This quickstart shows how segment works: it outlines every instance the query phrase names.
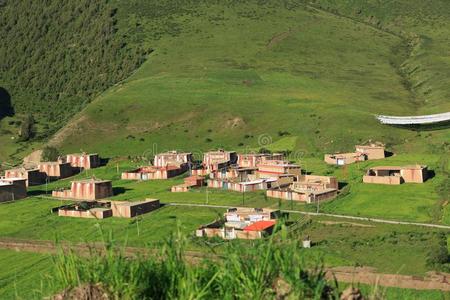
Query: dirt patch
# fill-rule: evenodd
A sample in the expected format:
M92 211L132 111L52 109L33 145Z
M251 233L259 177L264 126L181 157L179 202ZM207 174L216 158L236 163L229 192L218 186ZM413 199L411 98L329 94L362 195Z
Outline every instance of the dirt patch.
M41 162L42 150L36 150L29 154L29 155L24 157L23 160L24 167L25 166L39 164L37 163Z
M66 125L57 132L55 134L50 140L48 144L52 146L57 146L61 145L67 136L69 136L81 128L81 124L86 121L87 117L83 115L73 120Z
M376 227L373 225L365 224L353 222L349 222L331 221L316 221L319 223L327 225L344 225L360 227Z
M423 290L435 290L450 291L450 274L446 273L433 272L429 273L424 277L420 276L416 276L393 274L376 273L374 268L360 267L353 268L349 267L336 267L327 269L327 278L329 279L336 278L337 281L351 283L359 283L389 287L393 287Z
M267 44L266 47L268 49L269 49L278 44L285 39L291 34L292 30L290 28L288 31L279 33L274 35Z
M226 121L226 125L225 123L226 128L235 128L245 124L245 123L243 119L239 117L235 117L235 118L230 119Z

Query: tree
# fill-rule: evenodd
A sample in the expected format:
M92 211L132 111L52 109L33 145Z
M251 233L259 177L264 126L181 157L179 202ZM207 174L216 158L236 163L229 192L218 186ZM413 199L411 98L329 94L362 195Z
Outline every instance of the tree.
M20 141L27 141L33 138L35 134L35 122L34 117L30 114L28 114L25 118L21 125L20 136Z
M49 146L45 146L42 151L41 157L41 161L57 161L57 160L59 156L60 155L58 150L54 147Z

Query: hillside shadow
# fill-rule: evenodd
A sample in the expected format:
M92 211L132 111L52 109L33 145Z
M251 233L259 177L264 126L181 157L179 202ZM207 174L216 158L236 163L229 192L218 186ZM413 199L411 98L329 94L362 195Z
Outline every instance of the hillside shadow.
M15 114L14 109L11 102L11 97L9 93L5 88L1 87L0 88L0 120L1 120L5 117L10 117L14 115Z
M385 156L386 158L390 157L394 155L394 153L389 151L385 151Z
M436 176L436 174L434 170L428 170L427 173L427 177L425 181L426 181L430 180Z
M128 191L133 190L128 188L122 187L113 187L113 195L115 196L117 195L126 193Z
M348 183L346 182L338 182L338 189L340 190L344 188L344 187L348 185Z
M104 166L108 165L108 164L110 160L110 158L102 158L104 157L100 158L100 166Z

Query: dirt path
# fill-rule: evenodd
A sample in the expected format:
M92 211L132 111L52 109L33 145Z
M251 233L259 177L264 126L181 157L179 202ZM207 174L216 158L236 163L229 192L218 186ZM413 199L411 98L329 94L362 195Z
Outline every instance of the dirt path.
M389 287L405 288L423 290L433 290L450 291L450 274L445 273L429 272L426 277L377 273L375 269L364 267L352 268L354 267L335 267L331 268L326 268L326 275L328 279L336 278L339 282L354 283L361 283ZM65 251L71 250L80 255L88 255L93 251L99 253L104 252L104 247L101 243L83 244L84 243L72 245L67 243L63 243L59 246L50 241L28 240L23 240L7 238L0 238L0 249L5 249L28 252L56 254L61 247ZM146 256L151 255L158 256L159 251L155 249L142 248L136 247L126 247L122 249L125 255L130 257L138 255L142 255ZM209 255L199 251L186 251L185 254L188 260L195 263L205 258L216 259L220 259L220 256L213 254Z
M335 267L333 268L327 269L327 278L332 279L333 275L339 282L356 283L361 283L368 284L373 286L378 285L378 286L391 287L404 288L422 290L435 290L450 291L450 274L434 272L428 272L426 277L394 274L388 274L378 273L372 268L359 267L355 268L349 267Z
M267 43L266 47L269 49L276 45L288 37L291 33L291 29L287 30L289 31L279 33L273 36L269 42Z

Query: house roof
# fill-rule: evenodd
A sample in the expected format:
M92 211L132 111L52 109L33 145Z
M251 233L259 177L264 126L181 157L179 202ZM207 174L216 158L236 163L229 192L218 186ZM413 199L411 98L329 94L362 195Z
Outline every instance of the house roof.
M396 170L396 171L404 169L423 169L427 167L426 165L407 165L403 166L378 166L370 168L372 170Z
M258 221L248 226L243 229L245 231L262 231L269 228L274 226L276 222L274 221Z

